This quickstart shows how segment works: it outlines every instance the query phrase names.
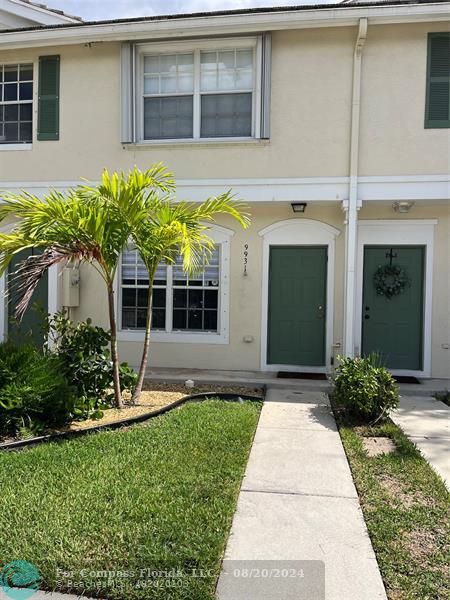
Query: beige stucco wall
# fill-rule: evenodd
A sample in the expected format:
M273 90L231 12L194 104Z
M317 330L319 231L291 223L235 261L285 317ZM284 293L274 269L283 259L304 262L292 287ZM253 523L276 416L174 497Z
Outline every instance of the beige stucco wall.
M446 31L450 29L450 21L446 23L369 26L367 42L363 55L362 86L361 152L360 175L396 175L441 174L450 172L450 138L448 129L424 129L426 86L427 50L427 32Z
M144 168L157 161L164 161L180 180L348 176L348 170L353 48L356 28L330 28L273 33L272 105L272 135L270 141L238 144L180 144L124 149L120 142L120 44L110 43L0 52L0 62L35 62L41 54L61 54L61 139L57 142L34 142L32 151L0 152L0 180L19 183L77 181L81 177L97 180L102 168L127 169L135 165ZM427 32L448 29L448 23L424 23L404 25L370 26L362 65L361 132L360 173L364 176L416 175L439 175L450 171L450 138L448 129L424 129L426 56ZM225 345L154 343L150 363L157 366L251 369L260 369L262 242L257 232L272 223L293 217L289 203L252 204L253 221L251 229L245 232L238 230L231 243L230 343ZM450 352L441 346L450 342L450 222L449 205L435 204L432 200L419 202L408 218L439 218L435 239L432 344L433 377L450 377ZM342 231L336 242L335 305L334 342L342 342L344 258L344 215L338 202L326 205L310 202L306 216L335 226ZM73 312L76 318L93 317L96 322L107 326L105 293L95 273L85 268L82 273L80 309ZM404 218L394 213L390 204L373 203L362 207L358 218ZM140 350L139 343L121 342L122 358L137 365ZM249 276L242 277L242 255L245 242L249 244ZM242 336L254 336L254 343L244 344Z
M34 61L36 66L39 54L61 54L61 140L56 142L35 142L30 152L1 152L0 179L11 181L75 181L82 177L97 179L102 168L126 169L134 165L145 167L156 161L165 161L180 179L348 176L348 167L353 48L356 32L352 27L277 32L273 34L272 136L270 142L235 144L157 146L125 150L120 142L120 43L107 43L0 52L0 62L17 61ZM424 115L427 32L446 29L449 24L424 24L370 26L363 61L361 131L361 175L441 174L449 170L449 130L424 130Z
M171 343L153 342L152 347L150 365L157 367L257 370L261 368L261 340L263 241L257 232L269 225L293 217L290 205L282 203L269 205L252 204L252 226L247 232L236 228L230 221L220 220L221 224L237 230L231 243L230 313L230 342L225 345ZM406 218L423 219L438 218L435 235L432 346L432 376L437 377L450 377L450 351L442 349L442 344L450 343L449 294L450 271L449 260L450 213L447 206L436 205L428 208L419 208ZM343 317L344 247L343 214L337 202L335 205L309 206L304 218L321 221L339 229L343 232L336 238L336 259L334 299L334 342L342 342ZM106 297L102 283L94 273L86 268L82 271L81 290L81 307L73 314L77 318L93 317L95 321L107 326L106 307ZM360 219L382 218L386 219L405 218L398 215L388 206L382 207L366 206L360 211ZM138 364L141 350L140 342L120 342L121 358L133 365ZM249 245L248 277L243 277L243 259L244 243ZM249 344L243 341L243 336L253 336L254 342Z

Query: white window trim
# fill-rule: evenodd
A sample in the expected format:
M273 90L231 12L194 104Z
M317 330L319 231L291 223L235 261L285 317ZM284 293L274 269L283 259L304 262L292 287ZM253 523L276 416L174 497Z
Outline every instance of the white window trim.
M409 219L385 220L379 220L360 220L358 227L357 284L357 299L355 309L355 345L359 354L362 343L362 320L363 296L364 261L364 248L368 245L394 246L399 245L410 245L425 246L424 301L423 336L423 370L391 370L396 375L412 375L418 377L431 377L432 367L432 305L433 281L434 229L438 222L434 219L422 220Z
M215 243L220 246L220 282L219 291L218 332L204 332L180 331L174 332L152 331L150 342L202 344L229 344L230 279L230 253L231 239L234 234L233 230L213 224L208 234ZM118 341L144 342L145 330L122 330L121 319L120 267L116 279L116 314L119 325L118 336ZM172 298L168 292L167 312L166 319L172 320L171 308Z
M252 37L216 38L218 39L142 44L136 44L136 57L135 70L137 75L134 79L135 117L135 134L136 144L145 146L150 145L161 145L178 143L201 144L214 142L219 143L235 143L259 140L261 136L261 79L262 41L260 36ZM207 138L199 136L200 124L199 126L200 110L198 103L200 84L200 70L198 66L200 50L221 50L230 48L254 48L254 76L252 122L252 135L248 137L221 137ZM144 63L143 57L146 53L194 52L194 138L180 138L157 140L144 140L144 128L143 117L144 113L143 100Z
M0 145L0 151L28 151L32 150L33 146L32 143L3 143L1 144Z
M23 58L19 61L2 61L0 64L4 66L31 64L33 65L33 78L32 82L33 86L33 90L32 99L30 103L32 107L32 141L22 143L18 142L4 143L0 144L0 151L29 151L33 149L34 132L37 121L37 117L36 110L38 94L37 89L37 83L38 81L36 76L38 64L36 60Z

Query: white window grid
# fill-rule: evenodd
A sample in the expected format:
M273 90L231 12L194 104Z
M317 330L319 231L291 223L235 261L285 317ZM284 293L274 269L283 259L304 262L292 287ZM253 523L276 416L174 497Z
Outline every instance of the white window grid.
M220 267L221 259L220 246L216 245L215 251L201 273L197 273L189 277L187 274L183 273L181 256L177 258L176 264L171 267L172 286L172 290L186 290L189 298L189 291L197 291L202 292L209 291L213 291L217 292L217 306L213 309L209 309L204 306L198 309L202 312L202 319L204 319L204 314L205 310L214 310L217 315L217 324L216 329L178 329L173 326L173 311L179 310L188 314L191 309L188 302L185 307L177 309L173 304L173 293L171 294L172 300L171 322L172 327L171 331L177 332L188 331L201 331L205 333L217 333L220 329L220 276L221 278ZM175 283L183 280L185 283ZM215 277L210 277L213 272Z
M159 97L179 95L186 95L191 96L194 91L194 53L166 53L148 54L144 55L144 98L149 97ZM172 80L175 85L175 89L171 90L163 90L163 84L164 80L168 81ZM175 71L169 70L164 70L164 58L171 59L169 62L172 68L175 62ZM146 91L147 86L151 90L153 84L157 84L158 91ZM180 84L184 81L187 83L185 88ZM152 64L159 67L156 69L152 70Z
M148 290L148 284L144 283L148 281L148 275L145 267L139 259L138 252L131 248L123 254L122 253L120 275L120 319L122 325L123 309L123 290L125 289L140 290L138 289ZM166 305L167 303L167 275L168 269L166 265L162 264L158 266L154 282L153 289L162 289L166 290ZM130 280L134 279L134 283L124 283L124 268L130 276L125 279ZM125 330L136 331L138 328L124 327ZM165 331L160 328L154 328L155 331ZM135 310L140 310L136 305Z
M31 123L32 128L33 117L32 113L30 119L21 119L20 112L20 105L33 105L33 89L34 67L33 63L26 62L22 63L10 63L0 64L0 110L3 111L4 106L19 105L19 112L17 122L19 131L20 123ZM7 141L3 140L4 135L3 126L0 126L0 144L17 143L30 143L32 139L22 142L19 139L15 141ZM27 99L21 99L23 85L28 85L31 84L31 98ZM5 99L7 96L7 86L16 86L16 99L10 100ZM17 77L13 80L5 81L5 73L12 69L17 70ZM24 72L31 72L31 77L23 76ZM0 119L3 119L3 113L0 113Z
M221 299L220 287L221 277L221 244L215 244L215 251L209 264L205 268L202 273L198 273L191 276L181 272L183 262L178 258L174 265L159 264L153 289L166 289L166 329L156 328L151 329L156 332L177 333L191 333L216 334L220 331ZM174 329L173 324L173 292L177 289L182 290L217 291L218 295L217 306L217 326L216 330L194 329ZM140 263L138 252L131 248L127 253L127 259L125 263L123 253L121 259L119 294L120 300L119 304L120 322L120 330L125 331L142 331L142 329L124 327L122 323L122 312L123 308L122 295L122 289L148 289L148 285L137 282L147 279L147 275ZM135 284L123 284L123 268L124 264L134 269L135 279ZM217 269L217 283L211 285L206 283L206 276L210 268ZM180 275L177 274L177 281L183 279L187 282L184 284L174 284L174 271L180 270ZM131 255L135 256L133 262L128 259ZM201 285L197 285L192 282L201 281ZM187 306L185 310L190 310ZM165 280L165 284L161 283Z
M260 40L256 38L242 38L240 39L229 39L219 43L217 41L207 40L194 46L190 46L185 43L171 43L141 45L138 55L138 75L136 83L137 117L134 126L138 133L139 140L145 143L158 144L179 141L167 139L145 139L143 118L145 98L187 96L193 96L193 138L181 138L182 142L192 140L203 142L219 140L222 142L227 139L231 141L235 140L259 138L260 132L260 125L259 121L261 112L260 100L261 90L261 81L259 65L261 61L261 47ZM201 95L214 94L223 94L240 93L252 93L252 121L251 128L252 132L250 138L209 138L201 137ZM206 52L223 52L232 50L236 51L253 49L252 80L253 86L240 89L226 90L201 90L201 53ZM145 57L184 55L193 54L194 58L194 87L193 92L181 91L162 93L144 93L144 77L152 73L145 73Z

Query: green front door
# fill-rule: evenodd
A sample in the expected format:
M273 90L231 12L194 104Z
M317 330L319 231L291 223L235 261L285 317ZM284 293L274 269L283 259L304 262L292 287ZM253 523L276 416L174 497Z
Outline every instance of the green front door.
M272 246L270 250L268 330L268 364L300 366L325 366L326 283L327 247L297 246Z
M14 287L14 282L13 273L17 270L18 264L32 254L38 254L39 250L32 250L23 252L16 255L9 265L8 276L8 339L17 344L26 344L33 343L39 346L43 345L43 316L47 314L48 306L48 277L46 273L39 283L34 293L29 306L20 324L14 317L17 302Z
M391 369L422 370L423 359L424 259L424 248L419 246L399 246L395 247L367 246L364 252L364 278L362 322L362 349L364 356L374 352L380 354L386 365ZM377 292L374 277L381 266L390 265L401 267L405 282L401 292L388 298L383 291L391 282L384 277L381 289Z

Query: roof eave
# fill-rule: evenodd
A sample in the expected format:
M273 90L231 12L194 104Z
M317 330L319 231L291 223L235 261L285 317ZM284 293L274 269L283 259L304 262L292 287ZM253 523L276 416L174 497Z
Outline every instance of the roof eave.
M32 21L35 20L43 26L56 24L61 25L74 24L83 22L81 18L66 14L64 11L53 9L43 4L36 3L31 0L11 0L11 5L8 9L8 5L3 7L3 9L16 15L21 16ZM35 16L40 15L41 21Z
M340 8L325 8L306 10L285 10L278 12L262 13L258 12L239 14L192 16L169 19L135 20L131 22L97 23L43 28L28 30L3 31L0 36L0 49L10 49L86 43L150 39L154 40L223 35L292 29L324 27L349 26L355 25L360 18L367 17L370 24L384 24L441 21L449 21L449 3L357 7L345 5Z

